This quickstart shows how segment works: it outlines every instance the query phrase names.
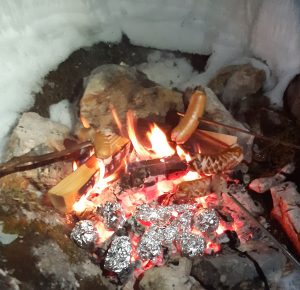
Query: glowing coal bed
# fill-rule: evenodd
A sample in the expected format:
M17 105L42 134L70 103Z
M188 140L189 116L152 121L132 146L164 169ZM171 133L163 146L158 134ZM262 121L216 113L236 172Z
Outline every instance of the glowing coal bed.
M169 156L189 161L190 157L183 148L178 146L175 150L170 146L164 133L155 124L147 135L151 144L151 149L142 145L129 125L129 137L134 148L124 161L125 165L111 175L104 177L105 167L103 161L99 160L100 173L94 186L74 204L72 213L66 216L69 224L73 226L70 237L78 246L87 250L92 254L93 260L101 266L104 274L116 282L123 283L127 278L129 274L139 281L144 271L154 266L162 265L170 257L177 254L191 258L203 255L217 254L221 249L222 242L228 242L228 236L234 236L238 239L236 232L241 225L241 219L237 222L228 209L222 206L221 196L212 191L211 183L215 176L200 174L187 167L172 173L145 177L139 186L133 187L123 186L122 181L127 173L130 162L155 159L160 158L160 162L165 162ZM194 181L196 185L182 190L183 185L192 183ZM217 182L221 179L217 177Z

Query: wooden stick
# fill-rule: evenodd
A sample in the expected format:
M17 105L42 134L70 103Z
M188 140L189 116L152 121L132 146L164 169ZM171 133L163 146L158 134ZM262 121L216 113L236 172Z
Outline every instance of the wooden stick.
M215 121L206 119L201 117L200 120L200 122L204 123L218 126L224 128L230 129L236 131L253 136L253 137L266 141L273 143L274 143L274 139L269 137L268 137L246 130L232 126L228 125ZM295 149L300 150L300 146L290 143L282 141L277 141L275 142L281 145ZM185 115L183 114L178 112L177 114L182 117Z
M42 166L50 164L63 160L67 160L71 158L74 159L74 155L79 151L83 149L89 149L93 148L93 144L88 141L78 144L77 144L70 148L61 151L53 152L46 154L37 156L33 156L23 155L19 157L15 157L9 161L0 165L0 177L16 172L19 172L36 168Z

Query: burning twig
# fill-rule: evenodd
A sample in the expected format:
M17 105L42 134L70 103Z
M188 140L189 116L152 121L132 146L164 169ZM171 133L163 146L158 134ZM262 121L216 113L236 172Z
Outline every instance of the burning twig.
M72 160L76 159L80 155L80 151L84 149L85 150L89 150L93 148L93 144L88 141L78 144L77 144L70 148L60 151L37 156L33 156L23 155L19 157L15 157L9 161L0 165L0 177L13 173L28 170L47 165L54 163L58 161L67 160L72 159Z

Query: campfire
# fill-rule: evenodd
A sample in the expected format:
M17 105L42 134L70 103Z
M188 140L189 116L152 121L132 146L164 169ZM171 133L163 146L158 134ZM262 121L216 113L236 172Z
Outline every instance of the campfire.
M122 126L116 112L111 110L121 135L113 136L104 136L90 128L85 121L81 134L88 132L92 135L95 149L91 151L88 160L74 160L74 172L49 191L51 201L58 210L67 213L67 220L71 230L70 238L80 247L92 252L106 274L123 282L132 271L135 278L139 279L143 272L151 267L163 264L170 256L178 254L189 258L219 253L225 233L236 232L240 226L223 206L221 195L230 179L225 172L237 165L243 158L242 150L237 143L237 137L196 129L204 108L203 104L199 112L193 112L196 100L205 98L204 91L196 91L192 97L186 115L168 136L160 126L154 123L149 125L147 132L138 131L134 114L130 110L127 114L127 126Z
M47 241L41 240L45 245L34 248L33 252L42 261L45 249L59 253L61 247L71 248L79 260L74 271L80 276L79 263L88 268L93 267L95 275L112 286L124 289L148 289L159 288L159 277L169 277L166 282L170 287L185 288L184 281L188 281L190 289L203 284L207 289L234 288L247 281L268 289L277 282L291 261L298 266L298 261L266 229L265 213L262 204L255 202L248 189L262 193L271 189L275 207L273 213L276 218L284 221L285 230L289 232L297 250L298 236L294 229L293 211L285 211L294 202L292 198L281 201L290 193L296 197L298 193L292 183L283 183L295 167L290 163L275 175L251 180L248 173L252 150L248 146L252 146L253 137L271 143L270 138L252 133L235 121L209 88L198 87L187 90L184 95L149 82L144 75L132 68L114 65L103 65L92 73L80 103L80 114L73 131L67 134L65 128L52 123L34 113L25 113L12 135L10 145L17 150L17 158L13 158L0 166L1 176L16 172L45 187L38 188L47 194L41 202L46 209L45 213L56 216L63 241L56 237L52 239L59 244L49 249ZM32 142L33 124L43 123L44 131L50 132L51 142L44 133ZM36 154L21 154L26 150L14 144L32 145L35 151L41 146L48 151ZM40 270L52 275L52 266ZM56 266L68 260L65 256L57 261ZM291 148L298 146L278 141L284 146ZM244 275L238 277L235 268L240 268ZM29 136L29 141L21 141L24 135ZM38 226L49 233L48 226ZM94 82L100 85L95 91ZM187 110L183 105L186 96ZM57 281L65 281L64 275ZM22 212L29 214L25 207Z

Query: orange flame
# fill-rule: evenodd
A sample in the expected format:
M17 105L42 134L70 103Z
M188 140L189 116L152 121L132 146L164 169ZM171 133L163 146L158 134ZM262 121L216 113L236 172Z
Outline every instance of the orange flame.
M77 170L78 166L75 160L74 162L73 160L72 164L72 168L73 172Z
M121 136L125 136L121 120L120 119L115 108L111 103L109 106L114 120L119 130Z
M183 148L178 145L176 147L176 151L179 157L182 159L187 160L185 161L190 162L192 159L190 155L183 150Z
M136 135L134 125L134 116L132 111L128 111L127 114L127 120L128 134L132 144L136 152L140 158L142 158L146 159L150 157L150 154L139 142Z
M149 139L151 143L152 148L150 148L154 151L156 159L157 158L159 158L171 156L175 154L175 150L170 146L167 140L167 138L164 132L155 124L154 123L151 127L150 132L147 132L147 136Z

